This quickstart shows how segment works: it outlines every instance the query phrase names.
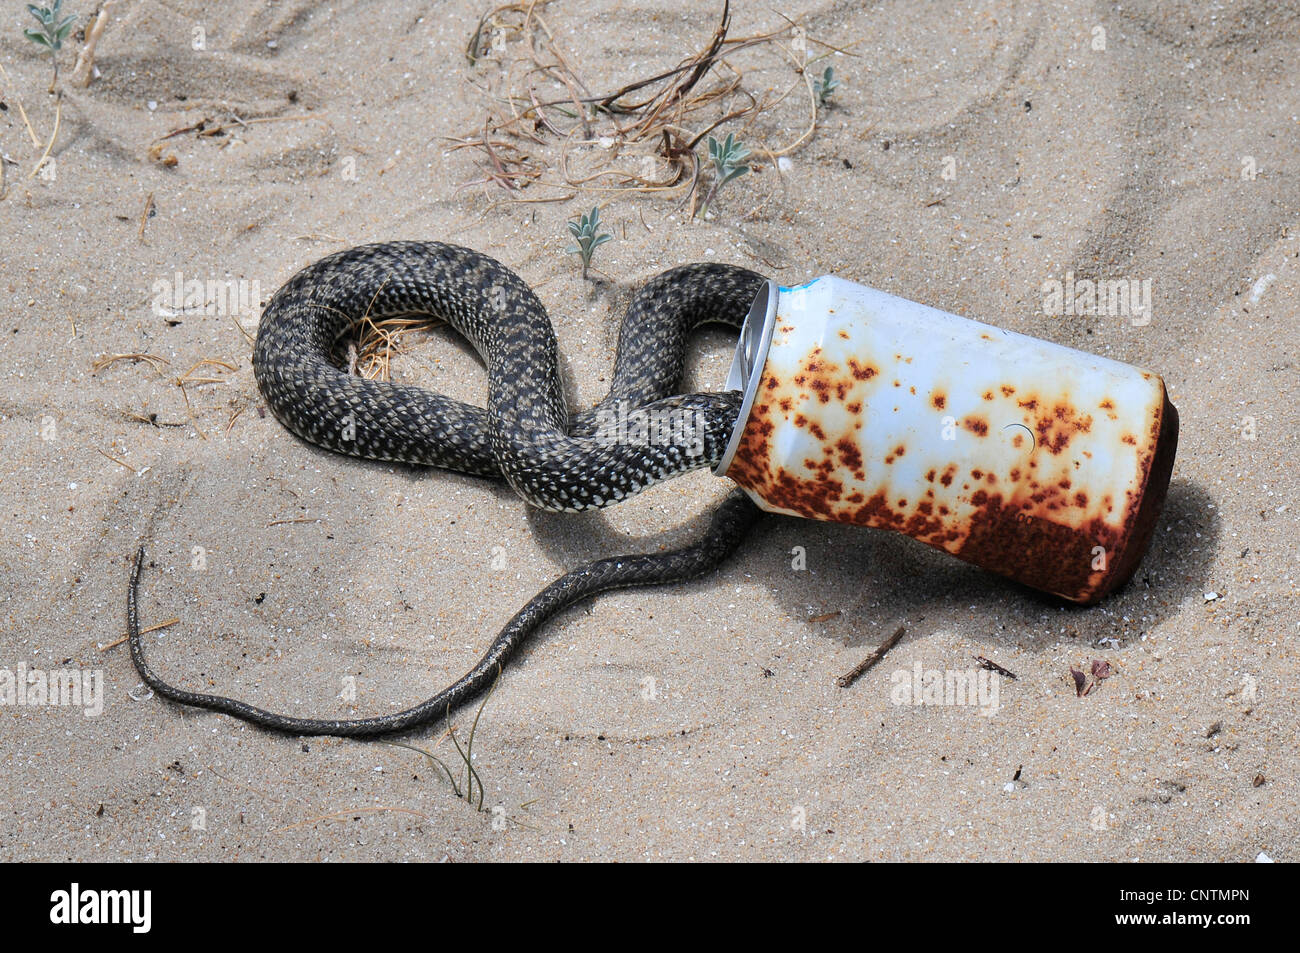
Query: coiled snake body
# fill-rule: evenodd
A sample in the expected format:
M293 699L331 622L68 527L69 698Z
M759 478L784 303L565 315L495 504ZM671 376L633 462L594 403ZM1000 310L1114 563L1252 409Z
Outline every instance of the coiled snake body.
M738 392L675 395L692 331L712 321L739 327L765 278L743 268L717 264L684 265L655 277L637 292L622 323L610 393L596 408L570 416L562 393L554 332L543 306L523 280L497 261L471 250L436 242L393 242L357 247L325 258L301 271L277 292L264 310L253 357L256 378L267 404L285 427L312 444L360 457L441 467L506 481L530 504L551 510L580 510L615 503L660 480L719 461L739 412ZM512 652L545 621L568 606L602 591L683 580L709 571L735 549L759 511L739 489L719 505L702 540L669 553L610 557L568 572L534 597L505 626L476 665L451 686L408 710L378 717L341 720L301 718L272 713L233 699L181 690L163 681L146 663L139 632L137 592L144 551L137 552L128 590L128 628L133 661L143 680L161 696L183 704L220 711L272 730L303 734L371 736L406 730L436 719L488 687ZM402 314L426 314L444 320L468 339L488 366L489 398L486 410L421 388L349 376L332 358L337 339L367 317L377 319ZM698 425L688 439L649 442L612 439L602 423L633 409Z

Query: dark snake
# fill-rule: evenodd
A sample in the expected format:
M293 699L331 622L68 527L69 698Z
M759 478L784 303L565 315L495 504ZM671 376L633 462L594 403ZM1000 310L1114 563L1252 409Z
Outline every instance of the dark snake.
M300 271L275 294L263 312L253 356L254 373L266 403L284 426L311 444L357 457L434 466L507 482L528 504L550 510L580 510L617 503L653 483L719 462L740 410L740 393L676 394L691 333L707 323L739 327L766 278L735 265L695 264L674 268L651 279L634 296L622 321L610 392L595 408L570 416L562 391L554 330L542 304L524 281L498 261L468 249L436 242L394 242L362 246L328 256ZM576 603L603 591L682 581L709 572L734 551L760 512L743 492L735 489L712 514L709 528L699 541L670 552L611 557L569 571L541 591L510 619L472 669L451 685L410 709L381 716L342 720L303 718L273 713L228 697L191 692L165 683L146 662L138 623L138 587L145 549L137 551L128 587L127 615L131 659L145 683L164 699L237 717L266 729L297 734L367 737L409 730L437 719L490 687L513 652L548 619ZM335 357L337 342L365 319L377 320L398 315L424 315L443 320L467 339L486 363L489 387L487 409L458 401L420 387L365 379L348 374ZM611 439L606 422L637 410L666 419L701 423L692 439L651 442Z

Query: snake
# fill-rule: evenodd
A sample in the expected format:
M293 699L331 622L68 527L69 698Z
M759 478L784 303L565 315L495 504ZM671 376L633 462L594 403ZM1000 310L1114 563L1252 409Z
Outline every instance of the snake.
M591 409L571 414L565 399L554 326L535 292L512 269L475 250L435 241L396 241L364 245L335 253L303 268L278 290L264 308L253 352L254 375L266 405L285 428L309 444L355 457L448 469L506 483L531 507L573 512L613 505L658 482L719 462L738 419L742 396L737 390L677 394L692 333L708 323L739 328L767 278L743 267L722 263L684 264L651 278L635 292L621 321L609 393ZM711 514L708 527L698 540L668 552L606 557L563 573L512 616L471 669L440 692L400 712L338 720L278 714L230 697L189 691L166 682L147 662L139 624L139 584L146 554L142 544L132 564L127 593L128 638L134 667L153 692L175 703L227 714L273 732L364 738L404 732L430 723L492 687L512 654L550 619L579 602L609 590L681 582L711 572L738 548L761 512L743 490L733 489ZM362 323L398 316L424 316L444 322L467 340L486 365L489 392L486 408L459 401L423 387L357 376L338 355L338 343ZM674 421L676 439L633 439L609 424L630 419Z

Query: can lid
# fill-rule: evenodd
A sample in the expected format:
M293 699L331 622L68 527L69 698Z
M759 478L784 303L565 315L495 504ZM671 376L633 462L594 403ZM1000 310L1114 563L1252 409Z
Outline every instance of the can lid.
M726 382L726 389L742 391L743 397L738 416L724 452L713 472L717 476L725 476L739 446L764 370L776 320L779 287L775 281L768 280L765 286L759 290L741 328L736 350Z

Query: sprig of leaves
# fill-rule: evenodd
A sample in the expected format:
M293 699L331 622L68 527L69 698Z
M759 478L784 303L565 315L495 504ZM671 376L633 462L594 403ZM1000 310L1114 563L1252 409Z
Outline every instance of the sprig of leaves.
M600 232L599 208L594 206L590 212L581 216L577 222L569 221L567 226L576 243L566 248L567 253L580 255L583 266L582 277L586 280L591 259L595 249L600 245L613 238L610 234Z
M53 5L49 8L28 4L27 9L40 25L39 28L26 28L23 33L28 39L49 50L54 72L49 92L54 93L58 77L57 51L61 50L63 42L71 31L76 15L72 14L60 19L62 0L54 0Z
M833 66L827 66L820 80L814 80L814 89L818 98L818 104L823 107L829 105L830 99L834 92L841 84L839 80L833 79Z
M720 188L728 182L750 171L750 166L744 162L751 154L749 149L742 143L736 140L730 132L721 144L714 137L709 136L707 142L709 155L714 167L715 175L714 182L707 195L702 207L702 212L706 212Z

